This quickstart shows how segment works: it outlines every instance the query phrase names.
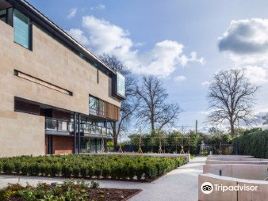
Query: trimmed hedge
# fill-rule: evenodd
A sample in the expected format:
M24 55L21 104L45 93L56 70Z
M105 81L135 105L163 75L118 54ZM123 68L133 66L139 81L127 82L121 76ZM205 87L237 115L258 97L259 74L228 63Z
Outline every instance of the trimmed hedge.
M238 153L238 154L245 155L251 155L258 158L268 158L268 130L263 131L259 130L248 133L246 133L234 139L234 146Z
M186 163L186 159L182 157L172 158L173 157L166 158L160 157L140 156L112 155L114 156L96 155L68 155L66 156L41 156L37 157L27 156L4 158L0 158L0 173L5 174L11 174L33 176L59 177L72 178L85 178L104 179L150 180L154 179Z

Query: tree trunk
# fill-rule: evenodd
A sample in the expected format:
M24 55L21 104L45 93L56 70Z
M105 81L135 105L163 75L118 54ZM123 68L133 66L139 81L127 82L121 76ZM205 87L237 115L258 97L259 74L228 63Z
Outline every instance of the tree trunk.
M155 131L155 127L154 122L152 117L151 120L151 133L153 134Z
M232 121L230 121L230 125L231 135L234 136L235 134L234 122Z
M116 127L116 123L114 123L112 124L113 136L113 148L115 152L117 150L118 142L118 135Z
M118 141L117 137L114 137L113 140L113 145L114 149L113 147L114 151L117 151Z

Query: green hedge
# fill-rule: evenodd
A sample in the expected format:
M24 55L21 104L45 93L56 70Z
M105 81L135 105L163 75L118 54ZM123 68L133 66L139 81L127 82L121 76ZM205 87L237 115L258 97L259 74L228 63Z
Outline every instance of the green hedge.
M245 155L251 155L258 158L268 158L268 130L263 131L259 130L251 132L248 133L248 132L234 139L234 147L236 148L233 150L238 152L238 154Z
M0 173L5 174L12 174L32 176L62 177L69 178L73 177L78 178L96 178L117 179L140 180L150 180L162 175L169 171L178 167L186 163L186 160L182 157L175 158L169 157L170 158L157 157L141 156L111 155L107 156L101 155L69 155L65 156L42 156L36 157L26 156L7 158L0 158Z

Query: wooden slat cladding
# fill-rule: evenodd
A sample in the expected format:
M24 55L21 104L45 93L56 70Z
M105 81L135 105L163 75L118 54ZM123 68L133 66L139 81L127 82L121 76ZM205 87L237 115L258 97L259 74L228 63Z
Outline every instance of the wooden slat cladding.
M119 120L120 116L120 108L114 105L107 102L105 102L105 117L109 119L111 119L117 121Z

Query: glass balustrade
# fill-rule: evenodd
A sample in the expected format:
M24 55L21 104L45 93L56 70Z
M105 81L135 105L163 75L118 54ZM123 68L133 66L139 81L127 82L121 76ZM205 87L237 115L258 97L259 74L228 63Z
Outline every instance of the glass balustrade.
M71 121L58 119L52 118L46 118L45 123L45 130L48 131L52 132L53 131L56 133L68 133L70 134L74 132L74 124L73 119L69 120ZM82 122L81 125L80 130L85 136L90 135L90 136L94 135L99 136L112 136L112 129L107 127L108 128L101 126L97 125L87 122ZM78 127L76 127L77 132L78 131Z

